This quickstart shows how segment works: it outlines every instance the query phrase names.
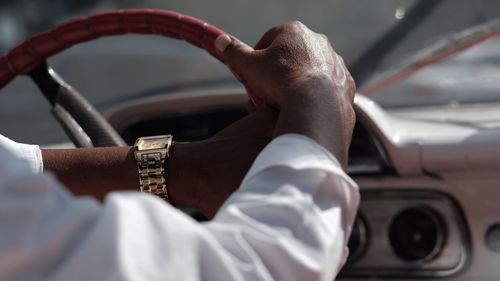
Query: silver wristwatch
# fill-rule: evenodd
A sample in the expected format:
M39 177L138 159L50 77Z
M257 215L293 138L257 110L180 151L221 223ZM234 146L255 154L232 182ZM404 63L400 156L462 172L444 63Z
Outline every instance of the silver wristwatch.
M169 158L171 150L173 146L173 139L172 135L161 135L159 136L141 137L136 140L134 147L134 153L138 168L140 189L143 192L151 193L160 197L169 202L169 199L165 176L165 161Z

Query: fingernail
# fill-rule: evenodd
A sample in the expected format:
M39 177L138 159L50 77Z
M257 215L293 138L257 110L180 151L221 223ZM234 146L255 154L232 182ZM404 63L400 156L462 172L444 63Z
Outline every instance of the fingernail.
M218 36L216 40L215 41L215 46L216 50L220 53L223 53L232 40L227 34L223 34L223 35Z

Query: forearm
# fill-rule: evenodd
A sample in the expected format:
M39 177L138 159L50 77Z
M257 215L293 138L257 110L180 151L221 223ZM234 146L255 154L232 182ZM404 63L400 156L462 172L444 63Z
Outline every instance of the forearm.
M228 196L237 189L251 164L257 155L271 139L277 117L276 111L263 108L235 122L207 140L187 143L176 143L165 166L167 187L169 199L173 204L189 206L199 209L208 217L212 217ZM52 171L71 190L78 195L92 195L102 199L107 192L118 190L139 190L139 184L137 167L131 146L124 148L103 148L60 150L43 150L43 156L46 170Z
M139 191L138 173L137 166L132 147L109 147L107 148L56 149L43 149L42 153L44 165L44 169L53 172L61 182L67 186L75 195L90 195L102 199L111 191L124 190ZM182 176L190 166L184 164L183 158L187 144L176 144L175 151L166 163L166 176L169 194L172 200L177 203L185 204L188 197L187 195L189 186L185 181L187 177Z
M93 148L71 149L43 149L42 153L44 165L44 169L53 172L61 182L67 186L71 191L77 195L91 195L102 199L107 192L114 190L132 190L138 188L137 179L137 167L134 158L132 148L128 147L120 147L118 148Z

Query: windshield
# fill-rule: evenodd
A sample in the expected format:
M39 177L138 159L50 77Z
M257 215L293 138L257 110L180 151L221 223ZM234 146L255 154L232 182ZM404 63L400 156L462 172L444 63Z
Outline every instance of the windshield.
M30 35L47 29L67 19L96 12L124 8L144 8L169 9L198 17L219 27L253 45L268 28L279 23L299 19L314 30L326 34L348 65L352 64L379 39L405 19L411 8L421 1L413 0L356 1L342 0L324 1L320 0L306 1L289 0L269 1L233 1L215 0L210 2L189 0L175 1L90 0L82 1L57 0L49 1L21 0L12 1L0 0L0 50L3 54ZM183 42L150 36L123 36L103 39L74 47L48 61L62 77L77 89L99 109L105 112L120 103L147 96L166 94L177 90L229 87L238 87L238 83L224 66L204 52L188 46ZM400 41L395 42L391 52L381 58L373 73L395 66L412 53L426 46L444 34L461 30L497 17L500 13L500 2L491 0L445 0L435 7L430 14ZM18 78L0 92L0 132L18 141L46 144L68 140L51 115L49 106L32 82L25 78ZM399 106L414 104L410 97L392 90L391 94L373 96L384 106L394 106L381 97L400 96Z
M374 78L376 82L372 82L367 88L360 91L365 95L369 96L380 104L387 108L435 106L450 105L455 107L463 104L493 102L500 102L500 84L497 80L500 76L500 38L497 31L486 38L464 49L458 46L446 53L444 58L438 57L425 64L404 68L380 79Z

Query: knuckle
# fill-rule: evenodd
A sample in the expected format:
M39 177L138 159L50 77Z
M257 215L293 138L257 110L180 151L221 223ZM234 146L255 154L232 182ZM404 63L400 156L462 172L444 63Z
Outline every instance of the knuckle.
M345 66L345 63L343 57L339 55L336 53L335 53L338 60L341 64L341 65Z
M237 52L242 51L244 49L243 44L242 44L236 40L233 40L230 45L230 49Z
M354 90L355 93L357 87L356 84L356 83L352 76L349 74L349 81L351 86Z
M281 24L279 25L274 26L267 32L272 33L278 33L282 31L285 25Z
M305 27L305 26L301 21L297 20L292 20L294 21L291 21L285 24L287 26L293 29L299 29Z

